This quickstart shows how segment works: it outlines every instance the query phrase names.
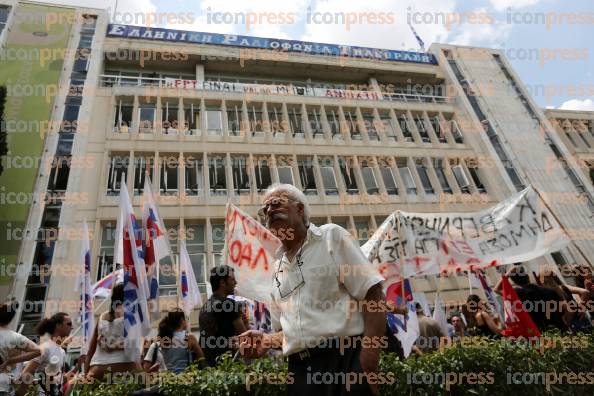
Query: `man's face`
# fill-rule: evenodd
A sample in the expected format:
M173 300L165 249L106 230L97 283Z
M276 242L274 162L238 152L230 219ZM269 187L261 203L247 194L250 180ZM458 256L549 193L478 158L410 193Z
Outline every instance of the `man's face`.
M265 219L267 228L269 229L278 230L282 228L287 229L293 229L303 221L303 215L304 205L290 198L286 192L280 191L269 194L264 197L263 205L260 213Z
M230 272L228 277L227 278L224 282L225 291L227 295L231 294L235 294L235 288L237 284L237 282L233 272Z
M452 317L451 322L455 329L458 330L462 329L463 327L463 323L460 317L454 316L456 317Z

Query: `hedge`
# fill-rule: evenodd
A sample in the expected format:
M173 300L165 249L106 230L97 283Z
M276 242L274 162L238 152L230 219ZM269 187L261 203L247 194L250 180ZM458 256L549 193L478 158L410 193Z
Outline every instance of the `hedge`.
M475 337L466 339L465 345L458 344L431 354L400 360L393 354L381 354L380 369L388 383L380 386L381 395L550 395L594 395L594 333L574 336L562 336L557 333L546 333L540 345L530 345L526 342L512 342L507 339L495 339ZM177 376L168 372L158 373L159 393L166 396L201 395L277 395L286 393L286 385L272 384L288 380L287 365L285 359L259 359L247 364L242 361L234 361L225 354L216 368L199 369L193 365ZM117 384L103 384L93 387L87 385L79 387L80 394L96 396L116 396L125 395L143 387L136 382L129 379ZM545 373L552 373L550 379L549 383L545 385ZM246 378L250 379L250 387L246 388Z

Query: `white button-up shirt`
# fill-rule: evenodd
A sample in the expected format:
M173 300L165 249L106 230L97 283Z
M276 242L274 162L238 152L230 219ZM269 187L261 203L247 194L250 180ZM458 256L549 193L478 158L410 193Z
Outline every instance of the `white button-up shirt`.
M300 252L289 262L281 249L274 264L276 273L273 282L271 297L271 315L273 329L284 332L283 353L290 354L314 347L322 340L337 336L353 336L363 334L364 328L363 311L357 301L363 300L368 290L374 285L384 281L383 277L376 271L347 231L338 225L328 224L318 227L310 223L306 238Z

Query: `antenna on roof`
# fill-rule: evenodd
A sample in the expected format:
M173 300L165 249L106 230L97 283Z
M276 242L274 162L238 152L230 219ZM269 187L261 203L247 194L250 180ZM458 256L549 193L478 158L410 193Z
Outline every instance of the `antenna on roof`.
M418 43L420 47L423 52L426 52L424 43L423 41L417 33L413 26L409 21L408 24Z

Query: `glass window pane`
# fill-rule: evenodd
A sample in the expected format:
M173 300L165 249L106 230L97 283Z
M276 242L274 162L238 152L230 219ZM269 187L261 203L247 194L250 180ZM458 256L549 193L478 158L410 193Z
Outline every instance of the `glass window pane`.
M292 168L293 167L286 166L282 167L278 167L278 170L279 182L285 184L289 184L293 185L294 183Z
M369 194L375 194L379 191L373 170L373 168L366 166L365 166L361 168L361 169L363 180L364 180L368 195Z
M337 189L335 176L333 168L328 166L321 166L320 169L323 183L326 195L335 195L339 193Z
M393 173L391 168L387 167L382 167L381 170L382 177L386 191L389 195L394 195L398 194L397 186L395 180Z

